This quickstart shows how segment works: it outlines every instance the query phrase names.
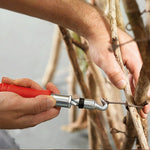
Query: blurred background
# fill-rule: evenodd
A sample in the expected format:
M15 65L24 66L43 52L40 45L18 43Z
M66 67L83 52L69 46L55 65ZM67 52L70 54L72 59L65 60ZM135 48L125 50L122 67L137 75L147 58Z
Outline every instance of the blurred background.
M38 19L20 14L1 9L0 10L0 72L0 79L4 76L15 79L18 78L29 78L41 84L42 78L47 65L50 53L52 46L53 37L55 25L49 22ZM0 148L14 148L15 146L14 141L15 141L20 148L25 149L30 149L34 148L43 149L65 149L69 148L71 149L75 148L86 149L88 148L88 135L86 130L74 133L68 133L61 130L61 126L68 124L68 109L62 108L59 116L52 120L41 124L35 127L21 130L9 130L5 131L0 129ZM66 52L64 44L62 44L62 48L58 65L53 82L59 89L62 94L67 94L67 83L66 81L68 76L70 63ZM139 4L140 2L141 11L144 10L144 4L142 0L138 0ZM127 22L127 18L123 12L126 24ZM9 135L12 137L10 139Z

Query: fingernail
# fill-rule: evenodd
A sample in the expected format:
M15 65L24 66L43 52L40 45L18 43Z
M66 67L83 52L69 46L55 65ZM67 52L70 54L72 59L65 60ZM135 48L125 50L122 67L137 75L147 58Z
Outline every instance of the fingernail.
M47 109L54 107L56 105L56 101L52 96L48 96L47 101Z
M117 83L117 87L120 89L124 89L126 85L126 81L125 80L121 80Z

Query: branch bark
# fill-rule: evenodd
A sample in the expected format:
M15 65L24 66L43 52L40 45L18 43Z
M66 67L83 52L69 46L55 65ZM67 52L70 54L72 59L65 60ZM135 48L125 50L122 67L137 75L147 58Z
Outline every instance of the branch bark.
M146 138L144 134L143 128L141 122L140 117L136 109L137 108L129 107L129 109L133 122L134 126L136 130L139 141L142 148L143 149L149 149L149 148ZM109 15L110 19L111 29L112 45L114 44L117 45L119 44L117 34L117 28L116 19L116 15L115 0L110 0L110 17ZM132 93L131 93L129 81L128 81L127 85L125 89L125 92L128 105L129 104L133 104L133 102ZM114 49L114 52L117 60L121 67L124 72L124 67L121 55L120 49L119 47L116 49Z
M63 36L63 38L65 42L67 49L68 54L73 68L75 74L81 89L81 90L83 93L85 97L90 97L90 93L88 88L87 87L85 81L84 83L84 79L82 73L78 64L76 54L73 47L72 42L71 36L70 35L68 31L63 27L59 26L59 28ZM81 110L80 115L79 114L77 121L73 123L66 126L63 126L62 129L66 131L72 132L77 131L83 129L87 127L87 111L85 110Z
M71 65L70 69L70 73L68 81L68 86L69 84L68 89L68 94L72 95L74 97L76 94L76 83L77 83L73 68L72 67ZM72 106L69 111L69 123L72 123L76 121L77 117L77 107L76 106Z
M136 1L136 0L124 0L122 1L127 15L129 20L129 25L130 23L133 32L135 36L135 39L141 39L141 41L139 42L137 42L140 52L142 56L143 59L143 57L146 53L147 42L146 41L142 41L142 39L146 39L146 33L143 21L141 15L138 5Z
M42 80L42 86L45 87L50 80L51 82L54 75L57 65L60 52L61 46L61 40L62 40L60 32L58 28L59 27L56 27L54 35L53 44L52 51L51 51L47 66Z
M91 138L90 143L91 141L90 145L93 145L93 149L95 150L100 148L101 147L105 147L104 144L106 144L102 142L103 138L102 136L101 138L99 133L98 135L99 130L97 133L97 128L95 125L94 127L92 123L90 123L89 126L89 131L94 133L90 134L91 135L90 140ZM87 76L88 86L91 92L92 99L97 99L97 87L95 81L93 77L93 75L90 71L90 69L87 74ZM106 121L104 121L104 117L101 111L99 114L101 119L101 123ZM89 119L89 121L92 116L92 120L93 122L95 117L96 119L96 115L94 114L92 114ZM101 126L104 127L104 124Z
M87 45L85 40L83 38L82 42L84 43L78 43L77 45L75 41L74 45L75 44L81 48L85 52L86 60L90 69L91 72L93 76L96 81L97 89L99 94L100 95L96 97L100 98L101 97L109 99L109 101L114 100L120 102L121 98L120 99L120 94L119 90L114 87L110 82L110 81L104 79L104 77L101 72L99 68L92 62L90 57L89 50L84 46L82 45ZM118 105L107 109L107 118L109 125L111 129L121 129L123 132L125 129L125 127L122 121L123 121L124 114L121 106ZM125 140L125 136L122 134L113 134L113 138L116 146L119 150L122 147L123 143ZM97 99L97 103L100 103L99 100L100 99ZM111 92L111 93L109 92L110 90ZM119 115L118 113L119 111ZM101 116L100 118L102 118Z
M95 0L95 3L98 8L107 16L109 11L109 0Z
M87 114L86 110L81 110L79 115L75 122L71 123L72 124L62 126L62 128L61 129L68 132L74 132L82 130L86 128L87 128Z
M59 27L61 32L62 32L63 37L67 47L68 54L70 58L72 64L78 81L81 88L81 92L82 91L85 98L92 98L88 88L87 87L84 81L83 76L78 64L75 52L73 48L72 43L71 37L69 33L65 28L61 27ZM92 111L88 111L88 121L89 125L88 127L92 126L91 121L92 118L95 113L96 117L97 118L94 118L98 131L98 134L100 134L100 137L103 133L103 139L104 147L102 148L107 149L112 149L110 144L109 141L109 140L106 130L103 130L102 130L102 128L103 127L103 129L104 129L104 126L103 126L99 126L101 125L101 122L99 116L97 115L96 114L95 110L90 110ZM91 143L91 140L93 140L95 135L94 136L94 132L89 132L89 140L90 140L89 143L93 145L89 145L91 146L89 147L93 149L96 146ZM91 136L93 139L90 138Z
M147 0L145 1L146 3L145 7L146 5L146 13L147 11L146 16L146 26L145 30L146 28L146 33L147 43L146 54L143 59L144 63L144 67L146 71L146 73L148 77L149 81L150 79L150 68L149 70L150 62L150 58L149 60L150 56L150 20L149 22L150 18L150 0Z
M118 91L104 79L104 77L99 69L91 60L90 55L88 49L86 52L85 50L86 58L87 62L93 75L94 79L95 79L97 84L96 84L100 93L99 97L100 98L101 97L106 98L110 101L114 100L115 98L115 101L119 101L122 99L117 97L119 97L119 95ZM107 118L109 125L110 128L118 128L124 131L125 129L125 128L122 122L122 119L124 116L122 108L122 106L111 106L111 108L108 108L106 112L107 112ZM116 146L119 150L121 148L125 139L124 135L120 134L114 134L112 135ZM99 103L99 98L98 100L97 102ZM119 116L117 115L118 113L119 111ZM109 92L110 90L111 92L111 93Z
M121 10L120 5L120 0L115 0L116 10L116 16L117 26L124 31L125 30L124 23Z
M149 60L149 56L150 56L147 51L149 45L147 41L142 41L142 40L147 38L147 36L146 31L148 32L148 30L146 30L145 29L144 25L139 8L137 3L135 0L129 1L131 0L125 0L127 1L123 1L125 9L127 13L129 20L130 23L134 34L135 35L135 39L141 39L141 41L139 42L137 42L139 48L144 62L144 64L141 70L139 80L137 85L136 88L134 99L136 104L139 105L143 104L148 98L147 95L147 93L149 89L150 80L150 76L148 74L150 61ZM141 121L143 126L144 132L146 136L146 139L148 136L147 125L147 121L146 119L144 120L142 119ZM148 3L146 6L147 7L149 7ZM150 8L146 8L147 11ZM149 21L150 20L146 21L149 22Z

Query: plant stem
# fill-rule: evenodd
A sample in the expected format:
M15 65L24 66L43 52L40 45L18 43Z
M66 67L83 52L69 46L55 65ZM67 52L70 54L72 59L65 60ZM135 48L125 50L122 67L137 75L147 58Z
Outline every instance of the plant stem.
M129 109L133 123L137 133L138 138L142 148L145 149L149 149L149 148L146 138L144 134L143 129L141 122L140 117L136 109L137 108L131 107L129 107ZM110 20L111 28L112 46L113 44L118 45L119 43L117 33L116 15L115 2L115 0L110 0L110 16L109 14ZM126 87L125 88L125 93L127 101L128 106L129 105L133 105L134 104L133 102L132 93L131 93L129 81L127 80L128 82ZM120 50L120 46L119 48L114 49L114 52L117 60L120 66L124 72L125 72ZM134 132L133 131L132 129L131 131L127 131L130 133ZM131 124L132 124L131 120L130 123Z
M51 51L47 66L46 65L46 69L42 80L42 86L45 87L46 87L47 83L50 81L52 81L55 71L56 70L58 61L61 48L61 40L62 40L60 32L58 28L59 27L56 27L54 35L53 44L52 51Z
M82 92L85 98L92 98L88 88L84 80L82 73L78 64L76 54L73 47L72 42L72 41L71 37L69 33L65 28L61 27L59 27L62 34L67 48L68 54L70 58L73 68L75 72L76 77L78 81ZM104 126L101 126L101 122L99 117L100 116L96 115L96 118L92 118L94 114L97 114L95 110L90 110L92 111L88 111L88 120L89 134L89 143L91 144L90 147L91 148L93 149L97 144L93 142L95 136L94 133L96 132L92 132L91 127L93 125L91 121L91 119L94 119L97 127L98 132L96 133L100 134L101 137L103 137L103 143L104 149L112 149L110 144L109 141L109 139L106 130L104 130ZM104 136L101 136L102 135Z

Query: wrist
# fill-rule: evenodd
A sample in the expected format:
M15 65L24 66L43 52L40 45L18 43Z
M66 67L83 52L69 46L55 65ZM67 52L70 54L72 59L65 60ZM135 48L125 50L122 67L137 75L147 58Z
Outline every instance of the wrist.
M87 26L87 28L83 36L89 41L98 39L104 41L102 40L106 40L110 42L110 35L111 31L110 30L110 26L108 22L101 12L99 10L95 9L89 17L88 22L89 22Z

